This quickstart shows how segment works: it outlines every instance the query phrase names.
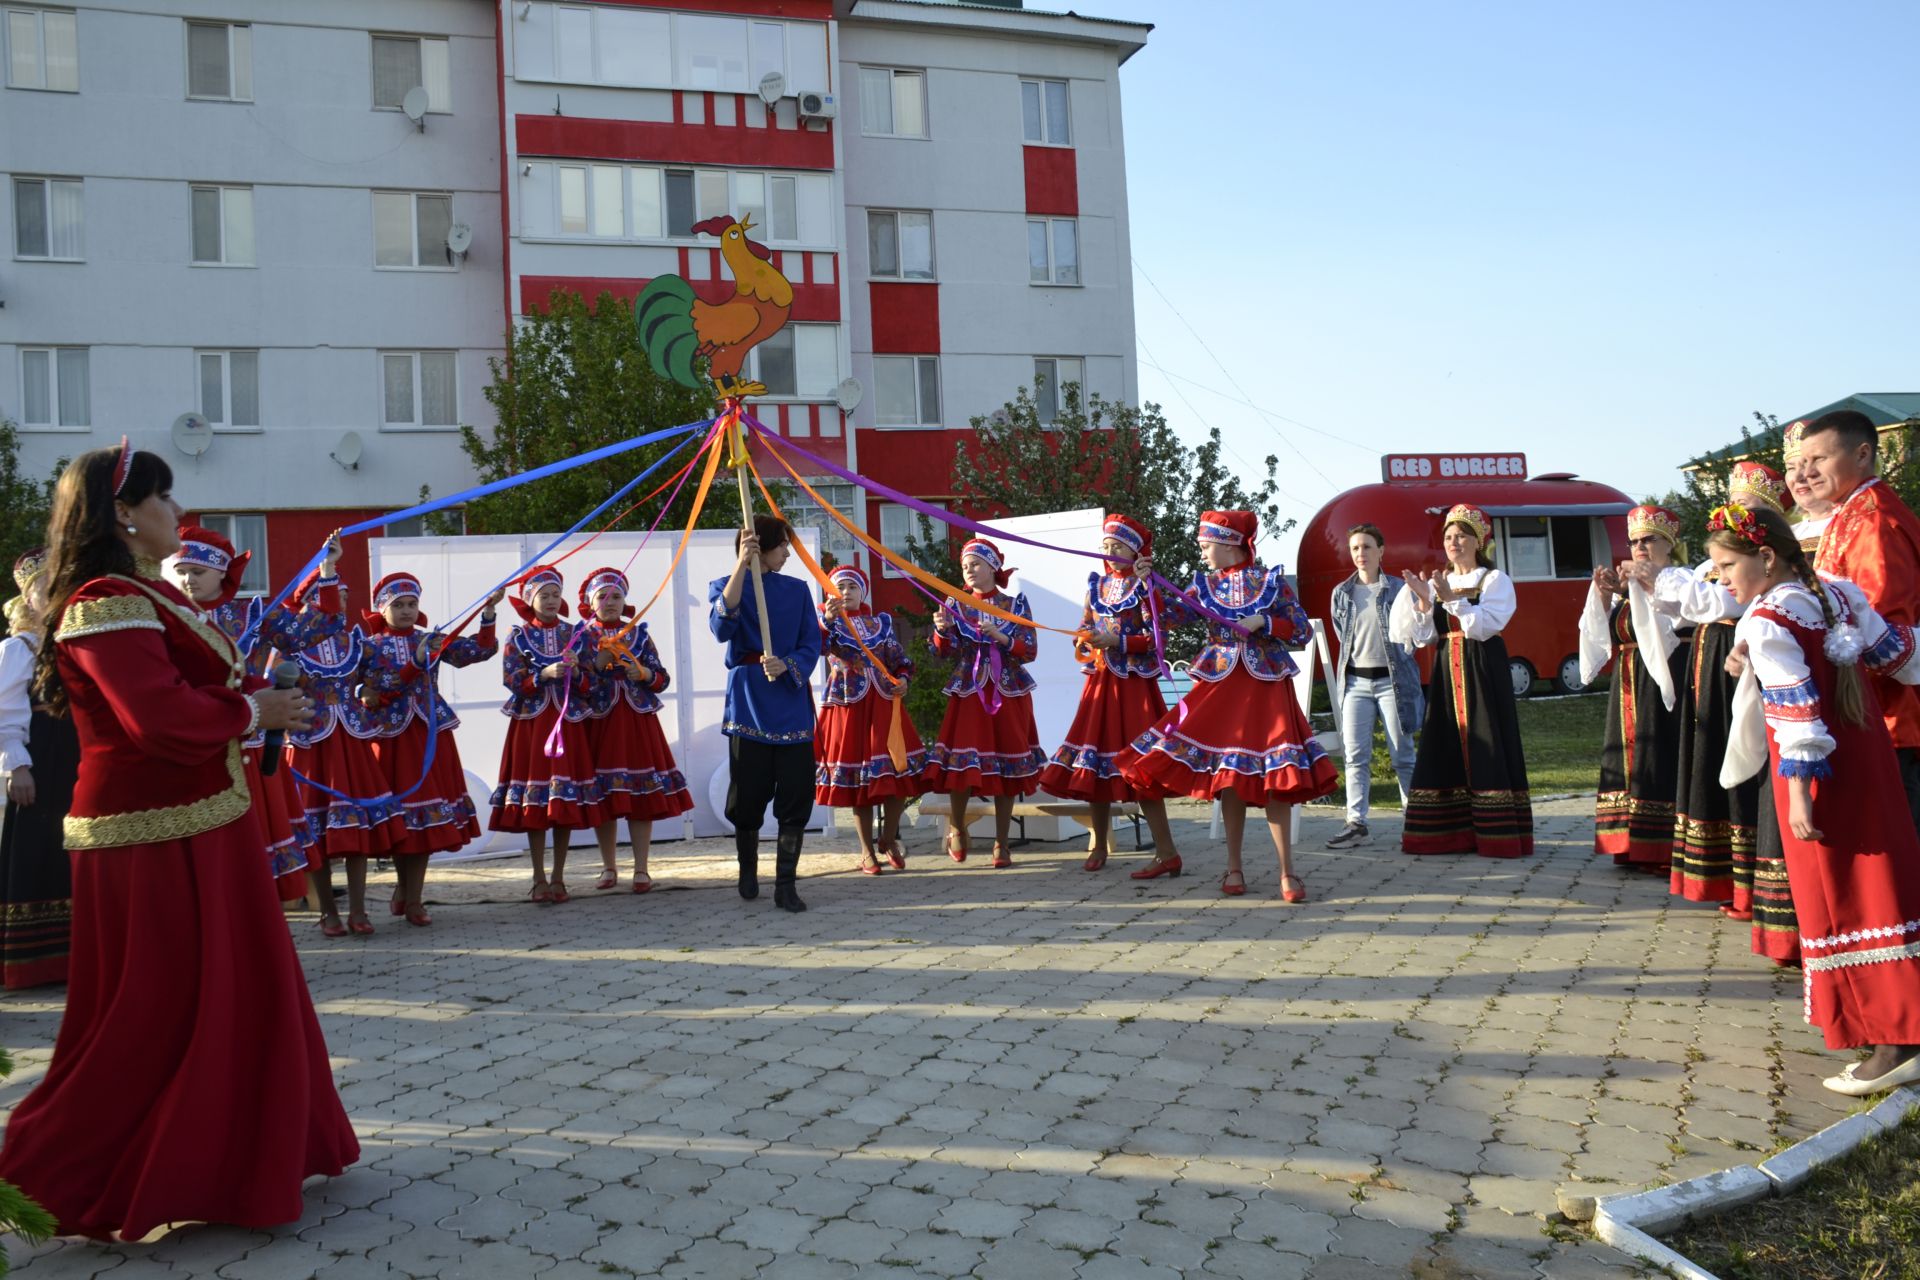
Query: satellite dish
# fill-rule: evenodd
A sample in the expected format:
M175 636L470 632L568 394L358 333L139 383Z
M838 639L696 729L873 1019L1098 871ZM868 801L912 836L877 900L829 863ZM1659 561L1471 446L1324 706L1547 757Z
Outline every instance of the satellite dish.
M470 248L472 241L472 229L467 223L453 223L450 228L446 237L446 249L450 258L463 257Z
M989 416L991 421L1000 426L1008 426L1011 420L1007 411L1004 407L993 410Z
M350 470L356 470L363 451L362 439L358 432L350 430L344 433L329 456L333 460L344 468Z
M213 441L213 432L208 419L199 413L190 412L179 415L173 422L171 432L173 443L182 452L190 456L198 457L208 451Z
M864 398L864 387L857 378L849 377L840 382L836 388L835 397L837 404L843 412L852 413Z
M777 71L768 73L761 78L758 87L758 94L766 105L771 106L786 96L786 82L783 74Z
M401 106L404 113L420 130L424 132L424 117L428 110L430 99L424 86L415 86L407 91L403 98Z

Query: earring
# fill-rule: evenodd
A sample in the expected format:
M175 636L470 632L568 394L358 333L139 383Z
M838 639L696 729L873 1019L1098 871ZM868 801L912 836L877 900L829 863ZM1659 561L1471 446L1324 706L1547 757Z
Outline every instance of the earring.
M137 530L136 526L129 524L125 526L126 532L130 535L136 534Z

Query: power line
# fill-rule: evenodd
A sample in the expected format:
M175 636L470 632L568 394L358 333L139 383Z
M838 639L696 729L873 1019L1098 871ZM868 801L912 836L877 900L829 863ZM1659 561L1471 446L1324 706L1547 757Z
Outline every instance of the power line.
M1199 381L1173 372L1150 359L1141 363L1168 378L1183 382L1239 405L1249 408L1267 417L1287 422L1309 432L1371 454L1377 453L1377 446L1370 445L1311 426Z
M1250 474L1259 475L1260 471L1221 435L1220 440L1222 448L1241 464ZM1209 425L1199 411L1177 385L1171 388L1203 429L1208 429ZM1275 492L1297 506L1306 507L1305 503L1295 496L1280 489L1276 483ZM1151 352L1140 342L1141 350L1147 354L1149 361L1153 359Z

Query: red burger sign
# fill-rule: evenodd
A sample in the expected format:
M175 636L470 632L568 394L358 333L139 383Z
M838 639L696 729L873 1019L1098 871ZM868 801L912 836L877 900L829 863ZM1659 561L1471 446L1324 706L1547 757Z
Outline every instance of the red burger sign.
M1526 456L1522 453L1488 453L1450 454L1389 454L1382 457L1382 480L1392 482L1492 478L1523 480L1527 478Z

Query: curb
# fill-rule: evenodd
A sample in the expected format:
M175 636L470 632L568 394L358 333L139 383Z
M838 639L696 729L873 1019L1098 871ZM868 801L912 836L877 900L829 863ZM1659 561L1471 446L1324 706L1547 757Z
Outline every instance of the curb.
M1679 1183L1642 1192L1601 1196L1594 1203L1593 1230L1603 1242L1688 1280L1718 1280L1713 1275L1654 1238L1654 1233L1666 1232L1689 1221L1708 1217L1792 1191L1821 1167L1851 1153L1867 1139L1899 1127L1911 1109L1920 1108L1920 1092L1903 1087L1892 1092L1870 1110L1847 1117L1757 1165L1739 1166Z

